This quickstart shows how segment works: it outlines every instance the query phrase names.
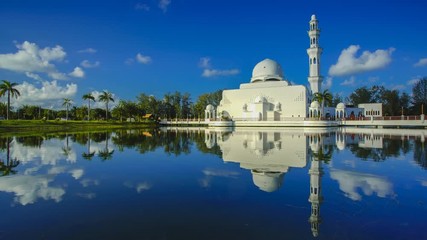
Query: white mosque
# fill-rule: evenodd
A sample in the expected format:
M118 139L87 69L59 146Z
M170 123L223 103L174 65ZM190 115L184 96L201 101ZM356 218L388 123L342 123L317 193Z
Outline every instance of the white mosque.
M322 49L319 44L320 32L318 21L315 15L312 15L309 24L309 28L308 35L310 39L310 46L307 50L309 61L309 72L308 81L310 85L310 89L302 85L292 85L284 76L282 68L279 63L270 59L266 59L260 62L254 67L250 83L241 83L239 89L228 90L224 90L219 106L208 105L205 110L205 121L211 123L208 125L260 126L332 126L337 125L337 122L331 121L318 121L319 116L334 118L342 118L352 116L382 116L382 104L365 104L356 108L348 108L342 103L338 104L337 108L322 108L318 101L312 101L314 94L321 91L321 86L323 78L320 73L320 69Z

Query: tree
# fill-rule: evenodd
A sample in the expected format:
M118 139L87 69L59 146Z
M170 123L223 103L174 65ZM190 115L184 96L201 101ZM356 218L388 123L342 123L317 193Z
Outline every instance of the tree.
M110 101L114 102L113 94L109 92L104 90L99 97L98 101L105 102L106 106L106 120L108 120L108 105Z
M414 113L421 113L422 115L421 109L423 105L423 108L427 107L427 77L423 77L413 86L412 93L412 102L414 110Z
M0 97L6 94L7 92L7 119L9 119L10 105L10 97L15 97L16 99L19 95L20 97L20 92L14 87L18 85L17 83L12 83L6 80L2 80L2 84L0 84Z
M333 98L332 100L332 104L330 104L334 107L336 107L339 103L343 102L343 98L342 97L340 94L336 93Z
M381 101L383 104L383 114L391 116L396 116L401 115L401 111L399 91L397 90L384 90L381 97Z
M66 121L68 121L68 114L69 108L72 104L72 103L71 99L67 98L65 98L64 97L62 106L65 106L66 108Z
M206 106L210 104L214 106L218 106L219 105L222 98L222 91L224 90L220 90L210 93L206 93L199 96L195 104L194 105L194 114L199 117L204 115L204 111L206 107Z
M316 92L314 95L314 96L313 100L317 101L321 104L322 110L322 114L324 117L324 111L325 101L327 105L330 105L332 102L332 98L333 98L331 93L329 93L328 89L327 89L322 92Z
M367 87L365 86L355 90L349 97L351 102L354 106L356 106L361 103L371 103L371 93Z
M84 94L82 97L83 100L87 100L88 102L88 122L90 119L90 102L91 100L95 102L95 97L90 93L86 93L88 94Z

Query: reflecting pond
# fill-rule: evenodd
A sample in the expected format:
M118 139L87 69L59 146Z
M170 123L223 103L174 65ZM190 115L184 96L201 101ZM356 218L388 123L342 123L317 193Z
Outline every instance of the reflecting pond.
M315 239L427 239L425 220L427 213L427 144L425 140L427 130L400 129L339 128L335 129L297 128L247 128L225 129L193 128L161 128L148 130L123 130L112 132L93 132L7 137L0 137L0 239Z

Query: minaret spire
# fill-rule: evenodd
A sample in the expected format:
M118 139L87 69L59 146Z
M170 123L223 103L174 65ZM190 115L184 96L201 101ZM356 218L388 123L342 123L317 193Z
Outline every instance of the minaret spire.
M314 237L317 237L319 233L319 226L321 222L320 213L320 206L323 200L321 192L321 178L323 174L323 170L321 164L321 159L318 158L319 151L315 150L318 146L313 145L312 148L312 158L311 165L309 170L310 180L310 195L308 200L311 204L311 214L309 220L311 226L311 230ZM317 145L321 140L321 138L317 139Z
M318 21L315 15L312 15L309 24L309 28L308 35L310 39L310 47L306 50L309 57L309 75L308 79L312 93L313 94L321 91L321 85L323 77L320 74L320 57L322 53L322 49L319 44L320 30L318 25Z

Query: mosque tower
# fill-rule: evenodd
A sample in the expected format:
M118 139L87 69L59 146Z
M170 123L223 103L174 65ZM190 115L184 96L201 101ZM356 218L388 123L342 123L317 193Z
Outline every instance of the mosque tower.
M307 49L307 53L309 57L309 75L308 80L310 84L311 92L313 94L321 91L321 85L323 77L320 74L320 57L322 53L322 49L319 45L320 30L318 26L318 21L315 15L312 15L309 24L310 25L308 33L310 40L310 48Z
M323 175L323 171L321 165L321 160L317 159L314 155L311 162L311 166L309 170L310 178L310 195L308 200L311 204L311 215L309 219L310 224L312 233L314 237L317 237L319 232L319 225L321 221L320 216L320 205L323 199L321 192L321 176Z

